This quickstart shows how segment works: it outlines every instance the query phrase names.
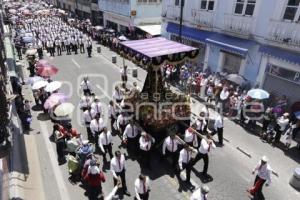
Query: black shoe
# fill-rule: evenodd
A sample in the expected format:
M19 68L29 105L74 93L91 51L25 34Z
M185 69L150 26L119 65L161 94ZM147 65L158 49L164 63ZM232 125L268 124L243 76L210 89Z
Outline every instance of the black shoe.
M124 193L125 195L130 196L131 196L131 193L127 190L125 190Z

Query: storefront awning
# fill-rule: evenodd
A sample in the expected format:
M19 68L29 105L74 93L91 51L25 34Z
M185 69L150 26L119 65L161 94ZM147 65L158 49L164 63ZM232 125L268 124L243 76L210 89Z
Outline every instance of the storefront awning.
M241 55L241 56L246 57L249 49L256 45L256 42L249 40L237 38L222 34L217 33L212 36L206 39L206 42L213 45L217 46L226 51Z
M153 36L161 35L161 25L144 25L142 26L138 26L138 28L148 33Z
M182 36L201 42L205 43L205 41L206 39L214 34L213 32L199 30L194 28L188 27L183 25L182 28ZM180 26L177 24L169 22L167 26L167 32L173 33L177 35L179 35L179 30Z
M259 49L259 52L281 60L285 60L283 61L294 63L300 65L300 54L295 52L290 51L283 49L270 46L265 45L261 45Z

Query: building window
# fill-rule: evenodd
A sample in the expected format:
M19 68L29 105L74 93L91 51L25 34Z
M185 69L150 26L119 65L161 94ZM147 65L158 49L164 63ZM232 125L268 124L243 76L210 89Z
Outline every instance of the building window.
M300 11L299 6L300 0L289 0L286 7L283 18L284 20L299 21L300 17L299 15Z
M229 74L239 74L240 68L242 61L243 58L241 56L227 52L223 51L224 55L225 53L224 57L223 72L225 72Z
M252 16L254 12L256 0L237 0L236 2L235 9L234 13L236 14L243 15Z
M214 10L214 0L202 0L201 3L200 8L204 10Z

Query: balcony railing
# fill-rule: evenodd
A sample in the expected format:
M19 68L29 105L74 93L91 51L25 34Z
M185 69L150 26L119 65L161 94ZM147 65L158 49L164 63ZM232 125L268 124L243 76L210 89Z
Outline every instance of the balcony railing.
M291 22L274 20L270 20L269 30L268 35L268 39L275 42L284 43L290 45L300 46L300 23Z
M204 10L192 9L191 13L192 21L194 24L199 25L205 28L212 28L214 24L214 18L215 14L212 12Z
M162 11L162 17L165 17L169 19L175 20L179 20L180 16L180 7L176 6L167 6L167 9Z
M224 29L225 31L244 36L249 37L254 27L255 20L253 17L237 15L227 14L225 14L224 21Z

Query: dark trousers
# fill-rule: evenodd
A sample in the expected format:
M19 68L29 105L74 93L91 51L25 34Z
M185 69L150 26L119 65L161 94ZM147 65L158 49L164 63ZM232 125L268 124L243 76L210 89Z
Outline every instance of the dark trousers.
M80 47L80 53L85 53L85 49L83 44L81 44Z
M102 194L102 187L100 186L96 187L88 185L87 188L88 195L89 199L98 199L99 194Z
M223 128L217 128L217 131L219 143L221 145L223 145Z
M89 57L91 57L92 50L93 49L89 47L87 48L88 56Z
M140 199L143 200L148 200L149 198L149 191L144 194L139 194ZM134 199L137 200L137 198Z
M78 48L76 44L75 46L74 44L73 49L76 55L77 53L78 55Z
M169 150L167 148L166 151L166 155L165 153L166 158L169 158L170 157L172 161L172 163L171 163L173 168L176 170L177 168L178 157L179 157L178 151L174 152L167 151Z
M116 172L116 174L119 178L120 177L122 183L122 187L124 188L122 188L125 192L127 190L126 181L125 173L125 169L124 168L122 172ZM118 181L117 179L113 178L114 184L114 186L116 186Z
M55 49L56 48L52 47L50 49L49 47L50 54L51 56L55 56L54 53L55 53Z
M282 132L282 130L281 132L278 126L276 128L276 133L274 141L275 143L279 143L281 138Z
M111 160L113 157L112 148L112 144L107 144L109 145L103 145L103 147L105 151L106 152L102 153L103 155L103 157L106 161L106 154L108 153L110 157Z
M89 142L90 141L94 140L93 139L93 137L90 127L90 123L85 123L86 127L87 134Z
M127 146L127 150L130 155L134 155L137 151L138 153L138 142L137 137L133 138L129 138L128 136L127 141L128 141Z
M67 55L70 55L71 53L70 45L66 45Z
M56 143L56 148L58 159L59 162L63 160L64 158L64 153L63 151L65 147L65 143L64 139L59 139Z
M185 168L186 172L186 181L189 182L190 182L190 177L192 166L191 160L189 163L182 163L183 171Z
M57 55L61 55L61 52L62 50L60 46L55 47L57 48Z
M194 166L199 160L203 159L204 163L203 172L204 174L208 174L207 173L208 168L209 160L208 154L203 154L198 152L198 153L195 158L192 164Z
M150 165L151 161L150 163L151 159L151 150L145 151L141 149L140 150L140 158L141 166L149 169L151 168L151 163Z
M113 127L115 126L113 126L115 122L116 119L112 116L110 117L111 121L110 119L111 124L111 128L112 132L114 132L114 128Z
M95 145L95 151L98 152L99 152L99 146L98 139L101 132L100 130L99 132L95 132L94 136L93 137L93 142Z

